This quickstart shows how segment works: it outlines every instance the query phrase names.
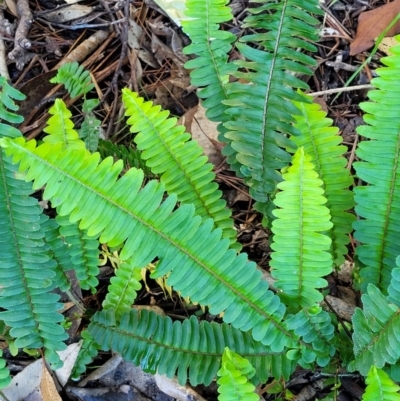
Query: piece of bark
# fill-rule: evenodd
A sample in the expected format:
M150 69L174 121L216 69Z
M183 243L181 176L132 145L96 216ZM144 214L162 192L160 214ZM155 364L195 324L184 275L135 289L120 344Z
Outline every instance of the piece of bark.
M16 64L17 69L22 70L25 64L27 50L31 48L31 43L27 37L33 21L33 17L29 7L29 3L28 0L18 0L17 4L17 8L20 18L20 19L15 35L15 41L14 48L8 55L9 59L14 60Z

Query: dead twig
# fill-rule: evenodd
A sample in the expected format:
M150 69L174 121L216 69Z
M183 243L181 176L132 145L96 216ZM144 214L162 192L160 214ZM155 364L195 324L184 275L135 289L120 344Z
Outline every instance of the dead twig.
M10 60L15 60L17 69L22 70L25 64L26 50L30 49L32 45L30 41L27 38L30 29L33 21L33 17L31 12L29 6L28 0L18 0L17 4L17 8L20 19L15 35L15 40L14 49L10 52L8 56Z

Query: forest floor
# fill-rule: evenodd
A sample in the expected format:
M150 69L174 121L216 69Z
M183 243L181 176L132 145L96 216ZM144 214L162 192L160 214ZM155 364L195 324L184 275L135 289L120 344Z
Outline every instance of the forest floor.
M206 153L214 164L217 180L232 211L242 248L260 266L267 269L270 251L268 231L261 226L261 216L254 210L245 185L229 169L220 153L221 145L217 143L215 125L207 122L188 73L182 66L189 59L181 51L190 42L180 28L151 0L143 0L130 2L104 0L75 2L60 0L31 0L29 4L19 0L5 0L0 16L0 72L3 76L8 71L12 85L28 96L20 105L19 112L25 119L19 128L27 138L41 138L43 129L49 116L48 110L55 98L63 97L73 114L74 121L78 127L83 118L78 112L81 99L70 99L62 87L48 83L63 62L77 61L90 71L100 103L95 115L101 120L103 138L117 143L128 144L131 137L124 124L120 89L127 87L160 105L182 120L188 130L204 147ZM312 77L308 79L310 90L339 130L347 147L348 169L353 164L358 138L356 127L363 123L359 103L367 99L369 85L384 54L380 49L348 85L361 87L339 93L354 72L370 54L373 44L351 56L350 45L356 37L359 15L363 12L377 9L390 1L334 0L322 5L326 15L321 21L323 29L316 56L318 64ZM342 380L340 390L333 393L332 382L322 382L313 372L297 370L286 387L296 400L360 400L364 386L362 378L351 376ZM115 381L115 367L122 362L114 357L112 364L107 365L108 376L102 371L80 386L87 392L79 391L76 383L69 383L69 391L60 391L62 399L101 400L124 400L142 399L123 389L129 379ZM144 305L158 305L173 319L183 319L189 312L178 296L166 297L162 289L153 280L149 280L139 293L137 303ZM344 300L351 308L359 304L359 295L351 286L351 271L354 246L349 244L347 271L329 277L329 295ZM82 299L85 306L95 311L100 309L113 269L107 260L99 278L100 283L97 294L83 293ZM224 26L239 37L243 34L241 23L246 16L247 0L233 0L234 21ZM4 353L13 374L20 372L34 360L22 352L13 357L5 348ZM28 16L32 13L32 24L28 32L16 34L15 27L18 23L17 8ZM87 322L83 319L70 330L71 343L78 339ZM209 401L216 400L216 386L195 389ZM91 366L98 367L110 358L110 353L101 353ZM121 364L118 375L127 375L131 368ZM282 398L279 392L275 395L264 393L265 400ZM148 393L142 395L154 400L163 399ZM23 49L24 39L32 43L29 49ZM238 55L233 51L230 56L233 61ZM103 387L112 388L105 393Z

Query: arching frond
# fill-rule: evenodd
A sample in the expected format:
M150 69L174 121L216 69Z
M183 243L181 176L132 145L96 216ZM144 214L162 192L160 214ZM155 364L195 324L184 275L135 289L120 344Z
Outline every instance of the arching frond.
M23 138L12 139L2 138L0 143L9 153L13 153L14 161L19 162L21 170L28 170L26 180L34 180L34 189L46 185L43 197L50 200L60 215L70 215L71 221L80 221L80 229L88 229L88 236L100 236L100 242L106 242L113 247L126 242L120 256L123 261L132 257L133 265L144 266L156 257L160 260L153 275L156 278L169 273L168 284L181 293L183 297L190 296L191 300L209 307L212 314L224 313L224 320L239 329L252 332L255 339L270 347L273 352L280 352L287 346L298 346L297 337L287 331L282 319L286 309L276 295L271 292L253 263L248 261L244 254L237 256L235 250L229 250L229 240L221 240L221 230L213 230L213 220L202 223L200 216L194 216L194 207L185 204L172 213L176 203L176 197L170 196L163 203L164 187L152 180L141 191L143 172L131 168L122 178L117 179L122 170L122 162L113 163L110 157L99 163L99 154L88 155L85 150L68 149L64 151L60 145L51 146L45 143L36 148L35 140L25 143Z
M131 132L138 133L134 139L138 149L142 151L141 156L154 174L159 174L162 182L165 186L167 192L176 194L180 202L194 205L198 215L205 219L212 218L216 226L223 230L223 236L229 239L235 249L240 250L240 245L236 241L236 232L233 227L233 221L230 217L231 211L226 207L226 203L221 197L222 193L214 181L215 176L212 172L213 165L207 162L207 157L203 155L203 149L194 141L190 140L190 134L186 133L184 127L176 125L177 118L168 118L169 111L161 111L161 106L153 106L152 102L146 102L135 93L123 88L123 100L126 110L125 114L130 118L126 121L131 127Z
M234 329L225 323L220 324L203 321L200 324L194 316L181 322L177 321L173 322L169 317L164 317L146 310L132 310L128 313L123 314L120 320L116 321L112 309L95 314L88 329L93 337L101 346L105 350L111 349L119 353L127 360L149 372L163 374L172 377L176 374L180 383L186 383L188 378L193 386L201 383L210 384L219 369L224 348L228 347L248 360L255 367L255 375L252 380L254 383L265 382L271 374L277 377L289 377L295 366L293 362L287 359L285 353L279 354L271 353L269 348L254 340L249 334Z
M399 395L400 387L396 383L392 381L389 377L383 370L376 368L376 366L372 366L368 373L366 380L367 388L366 386L365 392L362 397L362 401L375 401L379 400L386 401L400 401L400 393Z

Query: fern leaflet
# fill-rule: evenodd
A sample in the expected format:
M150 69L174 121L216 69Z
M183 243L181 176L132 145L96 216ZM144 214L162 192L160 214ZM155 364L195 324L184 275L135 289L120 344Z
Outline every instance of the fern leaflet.
M249 361L232 351L226 346L222 356L222 364L221 368L217 373L219 377L217 382L219 385L218 392L220 393L218 397L218 401L258 401L260 396L255 393L255 387L249 380L255 375L255 370Z
M286 329L282 319L286 308L270 290L253 263L248 261L244 254L237 256L234 250L228 250L229 240L221 240L221 230L212 230L213 220L202 223L200 216L194 216L194 207L185 204L172 213L176 203L176 196L170 196L163 203L164 187L159 183L151 181L139 192L142 185L143 172L131 168L122 178L117 179L122 169L122 162L113 163L110 157L99 163L99 153L89 156L85 150L68 149L64 151L59 143L53 147L45 143L36 148L35 140L25 143L23 138L12 139L2 138L0 142L20 165L21 170L29 170L25 179L34 180L34 189L47 184L43 195L44 199L50 199L61 216L70 214L71 222L80 220L80 228L88 230L88 236L100 236L100 242L107 242L109 246L116 246L126 242L120 256L123 261L132 257L131 264L142 267L158 256L160 260L152 277L156 278L170 273L167 283L184 296L190 296L191 300L210 307L210 313L218 314L224 311L224 320L240 330L252 330L253 337L265 345L271 345L272 352L280 352L287 346L296 346L297 338Z
M11 382L10 372L9 371L6 366L6 362L3 358L2 356L3 354L1 350L0 351L0 389L2 389L8 386Z
M357 254L360 260L366 267L361 269L362 289L365 292L369 283L376 285L381 291L386 292L390 283L392 269L396 267L395 261L400 252L400 243L398 239L398 223L400 219L400 203L398 195L400 191L400 117L398 113L397 101L399 92L400 56L400 45L391 48L392 56L381 58L382 63L387 67L377 69L378 78L373 79L372 84L379 90L369 91L369 97L372 101L359 104L361 108L368 113L363 118L368 125L358 127L357 132L370 140L360 142L356 155L363 161L354 163L358 177L369 185L355 188L356 213L364 219L356 221L353 225L355 229L355 238L363 244L357 247Z
M310 307L322 300L322 294L315 289L326 286L327 282L322 277L332 272L332 256L328 253L332 241L324 233L332 227L329 209L324 206L326 199L323 195L322 182L315 171L310 157L305 153L303 148L299 148L293 158L293 164L283 176L284 181L278 184L278 188L283 190L277 194L274 203L281 209L276 209L273 213L277 217L272 224L272 231L274 235L274 242L270 245L274 251L271 255L272 276L277 279L276 287L282 290L284 298L289 298L289 303L305 307Z
M349 172L345 167L347 162L343 155L348 149L344 146L339 146L342 140L338 133L338 128L332 127L332 119L325 118L326 114L317 103L295 102L296 107L300 110L301 114L295 116L296 122L295 126L302 134L291 138L297 147L303 146L306 153L311 156L311 161L314 165L319 177L323 182L324 194L327 200L327 206L330 211L333 226L329 234L332 240L331 250L336 265L344 264L344 257L347 253L347 245L349 241L349 234L352 229L351 223L355 220L355 215L345 212L354 206L353 195L347 188L353 183Z
M153 106L152 102L146 102L136 94L127 89L123 89L123 100L126 110L126 114L130 118L126 121L131 127L131 132L139 132L134 139L138 149L142 151L141 157L146 160L147 165L153 173L161 175L161 181L165 186L168 193L176 193L179 201L183 203L190 203L194 205L197 213L203 218L212 218L216 226L223 230L223 236L229 238L233 248L240 250L240 245L236 241L236 232L233 228L233 222L230 218L231 211L226 207L226 202L220 198L222 194L214 180L215 176L211 171L213 167L211 163L207 163L207 157L203 155L203 151L196 141L189 141L190 135L186 133L183 126L176 126L177 118L168 118L169 111L161 111L161 106Z

